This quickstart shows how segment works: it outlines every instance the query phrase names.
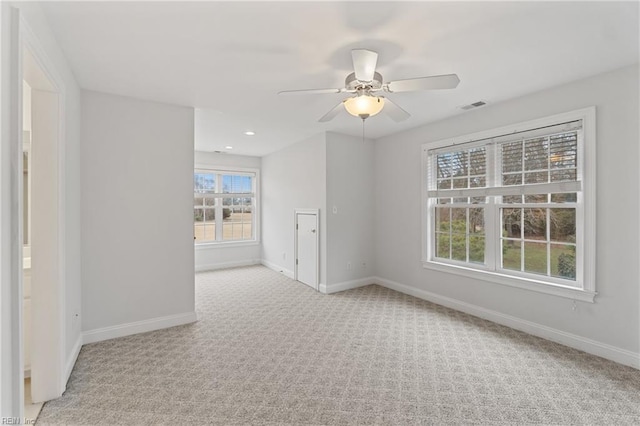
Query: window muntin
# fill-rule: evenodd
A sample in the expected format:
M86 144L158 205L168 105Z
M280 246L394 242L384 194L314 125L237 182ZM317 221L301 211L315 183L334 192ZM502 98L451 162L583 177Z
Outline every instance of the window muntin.
M445 142L434 148L425 145L426 198L425 202L427 221L425 261L452 265L555 285L586 289L583 274L584 209L582 181L583 169L584 119L552 124L501 136L492 136L466 143L446 146ZM468 183L455 185L453 181L466 179ZM472 153L476 163L472 167Z
M196 170L194 174L194 234L196 244L203 243L208 243L242 241L256 241L255 223L256 201L256 173L206 170Z

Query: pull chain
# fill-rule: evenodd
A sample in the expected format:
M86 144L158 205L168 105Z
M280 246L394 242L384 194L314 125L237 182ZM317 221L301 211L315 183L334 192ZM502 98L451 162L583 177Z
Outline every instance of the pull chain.
M363 117L362 122L362 137L363 145L365 142L365 120Z

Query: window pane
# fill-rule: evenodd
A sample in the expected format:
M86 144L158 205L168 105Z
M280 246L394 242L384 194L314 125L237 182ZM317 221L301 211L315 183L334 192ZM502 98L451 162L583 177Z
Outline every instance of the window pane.
M542 138L537 138L526 140L525 143L524 161L525 170L544 170L548 169L548 139L544 137Z
M512 196L503 196L502 199L502 203L506 204L521 203L522 203L522 195L516 195Z
M482 175L486 174L486 150L483 146L482 148L477 148L469 150L469 175Z
M211 193L215 192L216 182L216 175L209 173L194 173L194 192L205 193Z
M484 263L485 241L484 236L480 235L471 235L469 238L469 262Z
M471 197L470 200L472 204L482 204L486 203L486 197Z
M458 198L453 198L453 203L461 203L466 204L469 202L469 198L467 197L456 197Z
M194 222L203 222L204 220L204 209L195 208L194 211Z
M436 159L437 167L437 178L450 178L452 175L452 163L453 153L444 153L442 154L438 154Z
M547 203L548 201L548 194L536 194L532 195L525 195L524 198L524 202L527 203Z
M518 185L522 184L522 174L507 174L503 175L503 186Z
M450 258L450 237L448 233L436 233L436 257L445 258L447 259Z
M438 189L451 189L452 181L451 179L444 179L438 181Z
M562 170L553 170L550 172L551 182L572 181L577 181L577 173L575 169L564 169Z
M575 280L576 276L576 267L575 246L560 244L551 244L550 250L551 264L551 275L562 278Z
M555 135L550 137L550 166L552 169L563 168L573 168L577 167L577 132L572 132L570 133L566 133Z
M213 198L206 198L204 201L206 206L215 206L215 199Z
M208 221L213 221L215 218L215 209L204 209L205 217L205 221L210 222Z
M521 238L521 215L522 209L506 208L502 210L503 236L511 238Z
M468 178L456 178L454 179L453 180L453 188L456 189L464 188L468 188Z
M451 208L451 222L452 232L463 233L461 234L466 234L467 228L466 224L467 220L467 208Z
M542 243L524 242L524 271L527 272L547 275L547 243Z
M575 242L576 238L576 210L567 208L554 208L550 210L550 235L552 241L567 242Z
M468 176L468 151L460 151L453 154L452 159L452 176L456 177L457 176Z
M508 240L502 239L502 259L503 261L502 268L507 269L519 271L521 270L521 241L517 240Z
M451 237L452 253L452 259L462 261L467 261L466 252L466 234L458 234L454 233Z
M546 183L548 182L548 173L549 172L546 171L542 172L533 172L525 173L525 184Z
M503 173L510 172L517 172L522 171L522 141L507 143L501 145L502 169Z
M223 193L252 193L252 176L234 175L223 175L222 178Z
M577 202L577 194L575 193L561 193L557 194L551 194L551 202L554 203L573 203Z
M546 225L547 227L546 209L524 209L524 239L541 240L546 240Z
M213 241L215 240L215 224L210 224L200 225L196 224L194 227L194 234L196 243L202 242Z
M469 208L469 223L468 232L471 234L480 234L484 233L484 208Z
M204 200L204 198L202 197L194 197L194 206L203 206Z
M476 176L470 178L470 186L471 188L482 187L486 187L486 178L483 176Z
M450 232L450 208L436 208L436 230L439 231Z

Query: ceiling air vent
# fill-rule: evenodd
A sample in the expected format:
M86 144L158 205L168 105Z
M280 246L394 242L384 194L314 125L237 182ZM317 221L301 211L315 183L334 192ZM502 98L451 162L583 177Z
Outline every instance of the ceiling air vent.
M463 110L468 110L486 105L486 102L482 101L479 101L466 105L459 107Z

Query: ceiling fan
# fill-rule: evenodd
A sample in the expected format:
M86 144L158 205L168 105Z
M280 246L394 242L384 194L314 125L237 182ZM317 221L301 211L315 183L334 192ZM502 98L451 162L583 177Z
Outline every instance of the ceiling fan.
M345 78L345 88L331 89L288 90L279 92L280 95L311 94L328 94L351 93L355 96L347 97L318 120L322 122L326 122L331 120L344 108L351 114L359 117L363 120L384 110L394 121L399 122L408 119L411 115L386 97L378 95L380 91L391 93L423 90L450 89L454 88L458 85L460 80L456 74L440 75L393 81L384 83L382 75L376 71L378 53L364 49L355 49L351 51L354 71Z

